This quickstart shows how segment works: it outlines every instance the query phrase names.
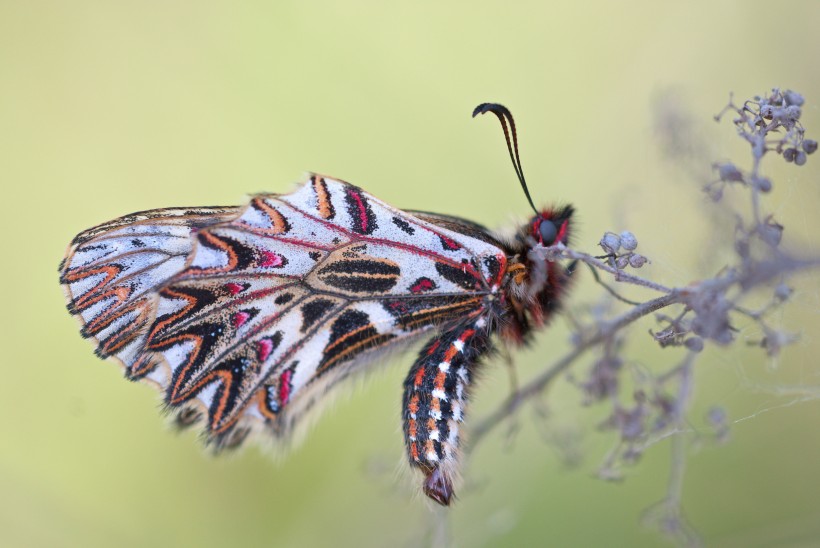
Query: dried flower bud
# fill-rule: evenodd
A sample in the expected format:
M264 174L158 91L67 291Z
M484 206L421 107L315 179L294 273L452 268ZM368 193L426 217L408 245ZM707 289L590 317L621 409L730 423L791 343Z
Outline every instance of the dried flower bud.
M813 154L817 150L818 146L817 141L809 139L807 139L802 142L802 147L804 151L808 154Z
M718 442L723 442L727 441L730 432L729 430L730 426L728 414L724 408L719 406L713 406L708 411L706 415L706 421L714 430L715 437Z
M699 336L723 345L729 344L733 339L732 328L729 319L730 303L722 294L711 292L701 292L694 295L688 303L691 309L697 315L692 319L691 326L692 332Z
M761 192L766 193L770 192L772 188L772 184L770 179L763 177L755 177L752 181L755 187Z
M758 227L758 232L762 240L773 247L778 246L781 240L784 227L780 224L769 219Z
M617 253L621 246L621 240L618 235L611 232L606 232L600 241L599 244L605 252L609 254L613 254Z
M750 247L748 241L745 239L737 239L734 246L737 253L741 258L747 258L749 255Z
M680 410L680 404L676 399L668 395L662 394L658 394L653 402L658 414L653 429L656 431L664 430L668 427L670 423L674 421Z
M793 119L788 109L789 108L775 108L773 112L773 119L779 123L786 126L791 126L793 123Z
M795 155L796 157L797 150L793 148L787 148L787 149L783 151L783 158L784 158L786 162L793 162L795 159Z
M643 449L634 445L630 444L623 453L622 456L623 461L627 464L634 464L639 461L643 454Z
M798 120L802 113L800 106L792 105L785 108L786 116L791 120Z
M616 266L617 269L622 270L626 268L629 263L629 257L624 255L625 256L620 256L616 258L615 262Z
M770 120L773 117L775 108L770 105L766 104L761 104L760 110L760 114L762 117Z
M795 155L794 162L796 165L801 166L805 164L807 160L807 156L805 152L803 151L797 151Z
M783 331L766 328L766 335L760 342L760 346L766 350L768 356L773 357L777 357L780 353L783 347L795 343L799 338L797 335Z
M632 251L636 249L638 245L638 241L634 234L628 231L623 231L620 235L620 239L621 245L624 249L628 251Z
M642 267L648 260L647 258L637 253L634 253L629 256L629 262L630 266L637 269Z
M690 337L684 341L684 346L691 351L696 352L701 352L704 347L704 342L702 338L698 337Z
M634 407L630 409L621 409L616 412L616 423L620 428L621 437L625 441L632 441L640 439L645 433L646 411L645 407L639 403Z
M723 407L717 406L713 406L708 410L707 415L707 421L713 426L721 426L725 425L728 417L726 411Z
M783 94L784 99L787 105L802 106L804 102L804 99L802 95L798 93L791 90L786 90Z
M780 283L775 289L774 294L775 298L779 301L784 301L788 299L791 295L793 291L790 287L783 283Z
M588 402L599 401L610 397L618 393L619 383L619 371L622 367L622 363L619 359L604 357L594 364L586 381L581 385L587 396Z
M723 196L723 185L708 185L705 189L709 196L712 201L717 202L721 200Z
M727 181L742 182L744 178L742 173L733 163L721 163L716 165L719 175L720 181Z

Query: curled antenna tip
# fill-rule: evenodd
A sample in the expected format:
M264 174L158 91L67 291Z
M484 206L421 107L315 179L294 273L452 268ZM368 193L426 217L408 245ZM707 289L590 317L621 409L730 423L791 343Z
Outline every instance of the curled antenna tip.
M512 115L509 109L498 103L481 103L473 110L473 117L489 112L495 114L501 124L510 157L515 171L528 202L536 215L540 215L534 204L529 192L524 176L519 155L515 123Z
M472 117L475 117L480 114L484 114L488 112L493 112L497 114L509 114L510 112L507 108L500 104L496 103L482 103L475 107L472 114Z

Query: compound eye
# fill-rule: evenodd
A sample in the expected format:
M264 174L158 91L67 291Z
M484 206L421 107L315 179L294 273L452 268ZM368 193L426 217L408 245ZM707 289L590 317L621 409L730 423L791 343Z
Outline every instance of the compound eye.
M554 223L547 219L543 219L539 226L539 233L541 237L542 243L545 246L549 246L554 243L558 233L558 229Z

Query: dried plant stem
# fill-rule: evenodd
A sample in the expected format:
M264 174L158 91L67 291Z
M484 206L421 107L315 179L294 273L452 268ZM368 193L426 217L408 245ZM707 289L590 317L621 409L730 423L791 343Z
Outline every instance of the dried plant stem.
M663 285L613 267L605 263L591 255L570 249L566 249L563 254L567 259L579 260L596 268L612 274L614 277L615 281L624 282L644 287L665 293L672 293L672 289Z
M668 374L678 376L680 380L674 411L674 419L671 444L670 467L666 495L659 503L649 508L644 514L644 521L659 529L665 534L688 546L701 546L703 541L687 522L683 514L682 498L687 460L688 443L686 423L686 415L694 387L693 370L697 353L689 352L680 365L672 369Z
M671 290L668 294L646 302L613 319L606 324L601 326L598 331L586 337L577 344L573 350L557 361L551 366L511 395L501 405L473 427L469 445L470 449L474 448L487 433L508 417L513 415L519 407L530 399L541 394L548 385L579 358L583 354L614 335L617 331L640 318L673 304L681 302L681 294Z

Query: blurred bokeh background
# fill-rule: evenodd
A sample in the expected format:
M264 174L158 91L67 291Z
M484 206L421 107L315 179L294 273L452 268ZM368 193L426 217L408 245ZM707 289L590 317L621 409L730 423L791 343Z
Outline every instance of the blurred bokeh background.
M3 206L2 313L0 317L0 546L412 546L447 539L461 546L568 545L653 546L663 541L640 523L643 511L664 496L669 468L669 441L653 446L618 484L594 477L617 434L595 429L610 410L605 406L583 407L579 390L562 378L548 392L546 419L525 408L512 442L503 427L484 440L470 460L458 503L444 515L417 496L418 479L405 471L399 423L400 387L413 353L391 360L330 409L303 444L282 460L252 448L233 456L212 458L192 433L174 435L158 412L158 395L146 386L125 382L116 366L97 360L65 310L55 268L74 233L131 211L167 206L238 204L251 192L286 192L308 169L348 179L395 206L459 215L495 227L528 213L494 119L470 120L471 109L484 100L506 103L517 117L523 164L536 202L573 202L580 218L576 247L593 252L603 231L631 229L652 261L645 274L668 284L684 284L715 271L721 262L710 243L720 238L690 167L728 158L748 166L749 154L730 125L711 121L733 92L744 98L780 85L805 94L804 122L815 139L820 133L820 79L815 58L820 49L820 5L808 2L373 2L62 2L0 1L0 180ZM801 277L796 300L774 323L804 336L775 363L742 342L760 339L759 329L741 325L737 350L707 349L697 365L691 428L707 430L703 416L713 404L724 407L732 424L727 445L698 444L689 451L683 501L688 520L711 546L820 545L820 403L811 395L820 391L818 275ZM817 255L819 194L817 157L801 169L772 158L765 168L776 184L765 205L786 227L785 245ZM653 116L671 108L691 114L682 142L704 152L685 168L665 159ZM520 377L527 379L569 348L567 322L561 318L532 348L515 356ZM470 418L486 416L510 391L506 371L501 363L490 363L476 393ZM634 330L627 353L634 362L657 372L675 363L681 353L657 351L645 333L654 324L648 319ZM602 292L584 272L572 299L575 306L595 301Z

